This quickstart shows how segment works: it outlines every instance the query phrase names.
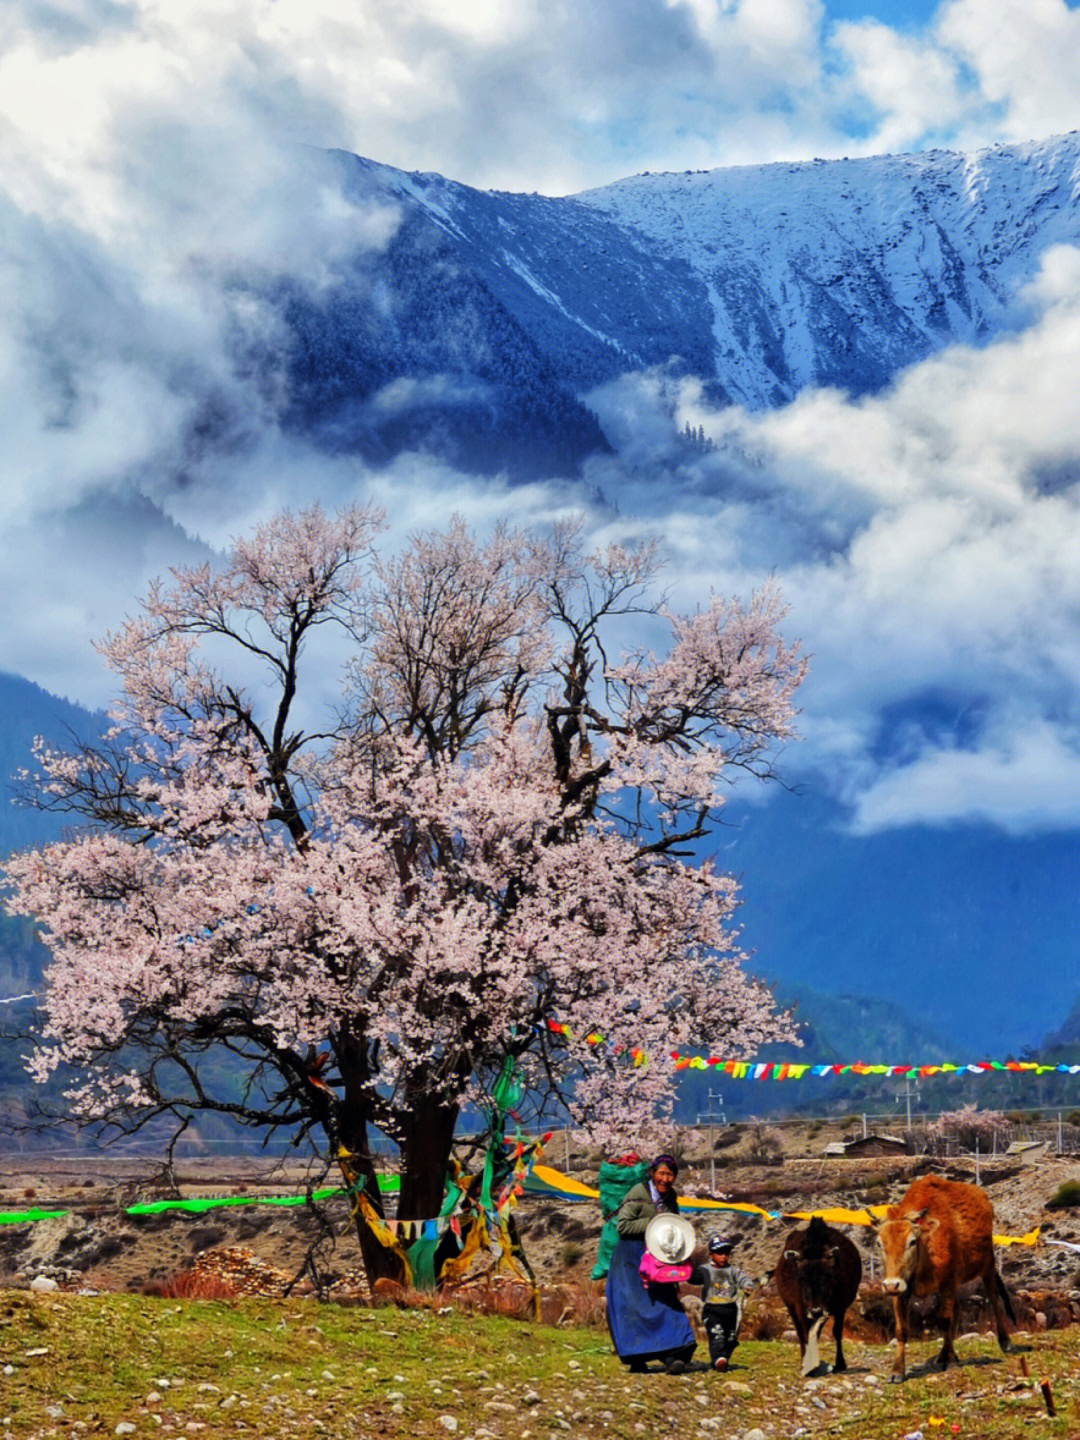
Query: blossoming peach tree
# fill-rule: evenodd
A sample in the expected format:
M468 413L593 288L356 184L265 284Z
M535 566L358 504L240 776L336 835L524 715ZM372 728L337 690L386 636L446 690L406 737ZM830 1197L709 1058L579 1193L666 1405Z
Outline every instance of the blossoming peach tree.
M61 752L39 745L33 784L39 801L84 821L69 837L6 862L7 908L36 918L51 954L33 1072L40 1079L66 1064L84 1077L69 1099L75 1113L128 1129L165 1117L181 1126L205 1110L348 1154L376 1199L370 1142L380 1133L400 1147L402 1218L437 1215L461 1107L481 1102L511 1059L537 1111L559 1108L600 1139L613 1140L671 1113L674 1074L667 1052L704 1040L737 1055L787 1032L767 990L745 975L730 924L737 886L699 855L733 768L769 775L778 743L792 733L793 699L806 662L777 632L785 607L768 585L746 604L714 598L693 615L670 614L656 591L657 553L649 546L587 552L573 523L541 535L501 530L481 543L460 522L385 556L378 551L379 514L359 507L282 515L235 543L223 566L177 570L101 648L120 690L106 738ZM336 626L340 680L316 651ZM613 652L619 634L651 638L656 646ZM390 1262L368 1238L364 1257L377 1273Z

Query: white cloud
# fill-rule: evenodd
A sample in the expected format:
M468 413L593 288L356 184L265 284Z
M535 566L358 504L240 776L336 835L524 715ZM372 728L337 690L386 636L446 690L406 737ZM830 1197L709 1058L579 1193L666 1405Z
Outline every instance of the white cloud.
M1074 830L1080 807L1080 735L1022 715L1015 730L1002 737L1001 744L988 743L977 750L935 749L910 764L887 771L854 799L853 830L861 835L903 825L988 822L1010 834L1022 835L1034 831Z
M954 0L942 7L935 30L937 41L957 56L972 72L981 96L1001 113L999 127L1002 138L1021 140L1069 131L1078 125L1076 76L1080 71L1080 11L1059 0Z
M900 34L880 22L868 20L837 25L831 38L850 66L851 93L870 105L879 118L870 135L873 150L888 152L907 149L925 136L949 134L963 118L971 103L958 60L928 38Z
M815 656L802 697L804 744L787 751L787 769L810 768L849 803L861 831L902 823L989 820L1009 830L1051 828L1075 823L1080 752L1080 420L1073 381L1080 368L1080 251L1062 248L1049 253L1023 299L1029 307L1027 328L980 350L957 346L909 370L884 394L854 402L836 391L809 392L776 413L710 412L699 383L658 374L630 377L591 397L620 448L616 460L596 464L591 474L606 492L618 494L623 512L654 516L670 548L672 597L680 606L698 602L711 590L744 592L772 571L794 607L789 627ZM675 437L686 425L703 426L719 448L705 455L681 454Z
M613 5L541 6L534 0L413 0L395 7L380 0L137 0L82 0L62 9L25 1L8 9L0 49L0 138L10 190L22 205L65 202L68 218L120 228L126 223L131 146L157 122L163 162L155 188L184 187L209 158L234 167L241 197L251 163L292 142L347 149L408 169L434 170L480 186L565 193L643 169L672 169L874 151L955 138L968 147L1019 134L1027 138L1071 124L1078 16L1059 0L1000 6L997 0L957 0L941 9L936 27L903 35L876 21L830 25L824 0L620 0ZM242 153L262 140L262 155Z

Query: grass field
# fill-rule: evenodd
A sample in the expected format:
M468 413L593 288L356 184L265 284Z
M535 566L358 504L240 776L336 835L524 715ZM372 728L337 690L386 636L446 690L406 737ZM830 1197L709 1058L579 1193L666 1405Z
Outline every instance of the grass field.
M1017 1336L1018 1352L1003 1357L991 1337L961 1337L962 1366L941 1374L928 1368L938 1346L929 1342L909 1346L909 1380L890 1386L891 1345L847 1344L849 1372L810 1381L799 1379L797 1348L781 1341L746 1342L729 1377L716 1376L702 1367L681 1376L629 1376L612 1354L606 1332L587 1328L559 1329L506 1319L429 1311L347 1308L306 1301L186 1301L130 1295L36 1295L11 1289L0 1293L0 1440L76 1435L308 1437L473 1437L477 1440L532 1440L557 1435L744 1438L757 1429L771 1440L800 1436L893 1440L920 1430L925 1440L1080 1436L1080 1329ZM1049 1379L1058 1415L1050 1417L1038 1381Z

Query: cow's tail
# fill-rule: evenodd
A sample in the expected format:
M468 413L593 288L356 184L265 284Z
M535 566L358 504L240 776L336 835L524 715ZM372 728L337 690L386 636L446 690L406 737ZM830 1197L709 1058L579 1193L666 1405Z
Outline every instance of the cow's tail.
M995 1265L994 1277L998 1292L1002 1299L1006 1313L1011 1321L1016 1324L1016 1317L1009 1293L1005 1286L999 1269Z

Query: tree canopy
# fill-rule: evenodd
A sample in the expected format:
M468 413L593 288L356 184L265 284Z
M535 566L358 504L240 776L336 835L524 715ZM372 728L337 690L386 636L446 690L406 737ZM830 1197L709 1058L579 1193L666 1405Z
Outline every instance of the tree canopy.
M88 822L66 839L13 857L6 865L8 909L36 917L51 955L34 1073L43 1078L63 1062L86 1074L72 1105L122 1127L209 1110L346 1149L368 1167L375 1130L401 1146L401 1215L435 1215L461 1105L483 1100L511 1060L536 1108L559 1106L600 1139L636 1133L670 1108L675 1080L666 1053L704 1041L743 1054L789 1032L766 989L745 975L732 922L737 885L700 856L733 768L769 776L777 744L793 733L794 699L806 662L778 633L785 606L770 584L745 603L713 597L695 615L672 614L657 591L658 555L651 545L588 551L574 522L539 535L502 529L480 541L459 521L384 555L378 548L380 515L358 506L329 517L317 508L279 516L236 542L222 565L176 570L100 648L120 687L106 740L63 751L40 744L35 784L39 802ZM338 675L325 657L347 656Z

